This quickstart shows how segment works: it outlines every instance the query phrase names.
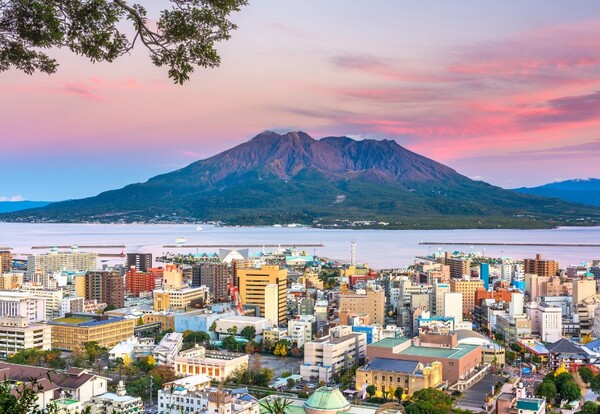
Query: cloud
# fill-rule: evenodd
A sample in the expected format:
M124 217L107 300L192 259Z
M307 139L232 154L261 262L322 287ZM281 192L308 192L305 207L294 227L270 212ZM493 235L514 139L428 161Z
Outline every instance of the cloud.
M0 196L0 202L14 202L25 201L25 200L22 196L18 195L15 195L11 196Z

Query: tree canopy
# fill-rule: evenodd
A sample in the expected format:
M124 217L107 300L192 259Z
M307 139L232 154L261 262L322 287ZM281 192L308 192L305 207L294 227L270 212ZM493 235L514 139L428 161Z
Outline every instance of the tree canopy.
M215 47L216 43L230 38L230 32L238 28L229 19L229 15L239 10L248 0L169 0L170 7L162 10L157 20L150 19L144 5L121 0L0 0L0 73L13 67L28 74L39 72L53 74L59 65L58 61L45 52L52 48L66 48L78 55L89 58L92 62L103 61L111 62L139 46L146 48L154 65L168 68L168 76L176 83L181 84L188 80L195 67L217 67L220 63L220 58Z

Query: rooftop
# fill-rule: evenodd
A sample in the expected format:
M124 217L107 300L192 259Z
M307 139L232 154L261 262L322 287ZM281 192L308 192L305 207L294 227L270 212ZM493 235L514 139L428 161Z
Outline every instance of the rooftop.
M392 348L396 346L404 343L410 340L410 338L406 337L399 337L397 338L386 338L374 343L370 344L369 346L373 347L377 347Z
M412 374L416 372L420 362L414 361L403 360L397 359L375 358L364 366L359 369L362 371L378 371L397 372L408 373Z
M455 348L438 348L418 346L412 345L398 354L399 355L409 355L429 357L452 359L459 359L465 356L477 348L478 348L478 345L457 344Z
M538 411L541 407L543 403L544 400L539 398L519 398L518 400L517 398L516 408L520 410L527 410Z

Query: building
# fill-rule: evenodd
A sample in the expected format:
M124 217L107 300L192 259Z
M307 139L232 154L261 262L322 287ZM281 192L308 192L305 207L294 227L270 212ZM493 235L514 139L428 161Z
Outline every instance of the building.
M509 314L505 313L500 315L496 315L496 332L502 335L506 343L517 342L519 339L524 338L531 337L532 331L532 321L525 315L518 315L512 316Z
M449 334L427 333L422 332L412 340L406 337L396 338L387 338L367 346L367 355L368 361L372 361L376 358L392 359L414 361L429 365L439 361L442 365L442 378L451 386L461 383L459 390L464 389L478 381L477 375L483 372L476 372L482 361L482 354L481 347L477 345L459 344L456 334Z
M466 276L470 276L471 260L463 258L457 257L451 257L449 252L445 252L445 256L443 260L443 264L449 266L450 270L450 275L451 279L461 279Z
M298 348L302 347L306 343L310 342L313 338L317 331L317 327L316 318L313 316L300 316L295 319L288 321L287 335L292 339L292 343L296 343Z
M0 274L6 273L10 272L12 265L13 261L13 257L12 253L8 250L0 250Z
M90 271L85 274L85 299L90 300L95 300L100 303L105 303L116 308L120 308L124 307L124 283L123 278L118 271L113 271L104 270L100 271Z
M430 311L436 316L444 316L444 294L450 292L450 285L446 283L435 283L433 286L433 291L431 297ZM461 311L461 318L462 316L462 309ZM462 297L461 302L462 304Z
M7 357L15 353L26 349L51 350L51 330L50 326L43 324L29 323L28 318L19 316L12 317L11 316L0 317L0 356Z
M315 380L327 383L342 369L361 363L366 354L366 334L352 331L350 326L338 326L331 329L329 335L304 344L304 362L300 367L300 373L303 379L309 381Z
M338 295L338 308L339 312L343 312L360 314L365 313L369 315L371 323L385 325L385 308L386 300L384 290L377 290L367 289L365 294L352 293L342 294ZM348 324L348 321L339 319L341 324Z
M190 349L182 351L174 358L174 367L176 375L180 376L184 376L204 374L217 381L222 381L226 379L239 369L244 369L248 366L249 356L244 354L206 350L204 347L197 345Z
M61 301L59 317L64 317L68 313L84 313L84 305L85 299L82 297L68 296L63 298Z
M89 401L84 404L85 409L89 409L89 414L129 414L138 412L142 412L142 401L140 397L135 397L126 395L125 385L120 380L117 386L116 393L106 393L91 397Z
M20 290L32 296L44 299L45 303L45 308L46 318L49 319L55 318L60 316L62 300L64 295L62 289L45 289L40 286L31 286L25 285Z
M261 317L266 317L266 289L268 285L274 284L278 286L277 299L276 305L278 317L277 324L285 324L287 321L287 270L278 268L280 266L263 266L259 269L249 268L242 268L236 270L237 285L239 290L239 297L242 304L258 306Z
M524 266L523 264L525 274L535 274L539 276L555 276L558 272L559 268L558 266L558 262L551 260L543 260L540 254L536 254L535 259L524 259Z
M4 362L0 362L0 372L3 378L6 378L11 384L23 383L27 383L33 380L37 380L39 385L44 380L44 391L49 390L51 395L44 401L38 401L38 405L42 408L47 407L54 398L54 390L62 390L73 398L83 403L87 402L94 396L103 394L107 392L107 378L91 373L83 369L75 368L71 368L65 371L61 371L33 366L12 364Z
M463 318L463 303L464 303L461 292L445 292L443 296L443 312L441 316L449 318L453 318L455 324L462 322Z
M36 272L44 274L60 272L64 270L70 271L81 272L93 271L97 269L97 253L84 253L78 252L77 246L73 246L70 252L58 252L57 248L52 248L50 254L33 255L29 255L27 261L27 276L32 277Z
M152 292L156 287L156 275L152 273L138 271L135 266L131 266L125 276L125 289L128 294L132 296L140 296L140 293L147 292Z
M585 299L590 297L596 295L596 280L592 278L587 279L578 279L573 281L573 302L576 307L579 305L584 304Z
M156 346L153 351L153 356L156 362L156 365L172 365L174 359L177 355L181 349L183 345L183 334L178 332L174 332L170 333L167 333Z
M52 348L71 350L82 348L86 342L96 341L99 346L109 348L126 339L133 336L136 320L132 319L126 319L122 317L109 317L105 315L85 314L67 314L65 317L52 320L48 322L52 329Z
M9 317L26 317L30 323L40 322L46 320L46 312L45 301L43 298L35 297L26 292L1 291L0 294L0 317L8 316Z
M152 269L153 258L151 253L127 253L126 266L127 269L131 269L133 266L138 272L142 272L146 273L151 267Z
M204 286L199 287L168 288L156 289L153 291L154 299L154 311L160 311L174 309L184 309L189 307L196 308L201 308L208 302L208 289Z
M216 320L216 327L215 332L221 335L225 336L229 335L230 329L235 329L236 335L240 335L241 331L246 327L254 327L257 336L262 335L263 331L272 328L273 324L267 318L238 315L232 315L230 316L224 316Z
M480 279L451 279L450 283L450 287L452 292L462 293L463 306L463 312L465 315L472 314L473 311L476 304L475 300L475 296L477 289L483 288L485 283Z
M23 285L23 273L13 273L1 274L0 272L0 291L9 290L16 290ZM0 253L0 261L1 259L1 252Z
M163 273L162 288L167 289L179 289L184 287L183 280L183 271L180 267L175 264L166 264Z
M525 305L526 313L531 321L531 332L535 335L539 335L542 341L545 342L553 343L561 339L563 335L562 316L562 309L557 306L551 306L544 303L530 302Z
M490 264L488 263L480 263L479 270L479 276L480 278L483 282L485 290L489 290L490 270Z
M443 385L442 372L442 364L436 361L428 365L416 361L395 359L375 358L356 370L355 390L362 390L371 385L375 385L377 390L376 395L381 397L387 390L389 398L394 398L393 391L399 387L403 388L404 394L411 395L416 391L426 388L435 388Z
M200 263L202 264L197 264L192 267L192 286L205 286L208 288L210 296L214 302L226 302L229 295L228 291L231 271L228 265L224 263Z

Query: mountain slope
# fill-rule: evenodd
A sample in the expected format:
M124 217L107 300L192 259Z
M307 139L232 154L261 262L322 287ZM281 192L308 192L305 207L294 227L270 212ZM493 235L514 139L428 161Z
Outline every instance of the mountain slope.
M266 131L247 142L207 159L198 161L176 171L154 177L144 183L132 184L121 189L104 192L95 197L56 203L43 208L0 216L0 219L16 221L137 221L218 220L233 224L267 224L297 222L331 224L346 220L386 221L397 228L542 227L575 222L600 222L600 209L570 204L558 200L520 194L467 178L448 167L407 150L393 141L355 140L345 137L329 137L317 140L301 132L292 132L282 135Z
M600 179L592 178L586 179L576 179L546 184L541 186L528 188L524 187L515 189L515 191L526 194L531 194L546 197L558 198L565 201L578 203L586 205L596 206L600 206Z

